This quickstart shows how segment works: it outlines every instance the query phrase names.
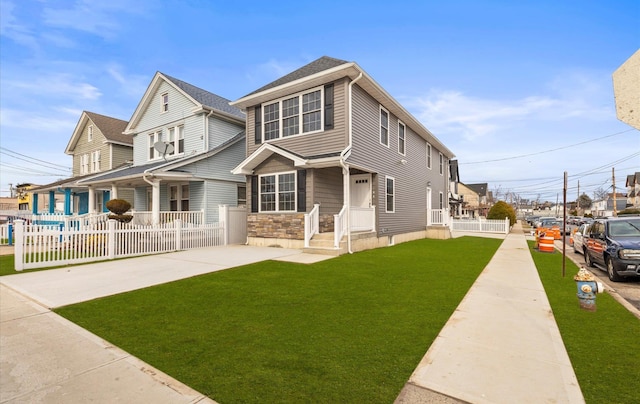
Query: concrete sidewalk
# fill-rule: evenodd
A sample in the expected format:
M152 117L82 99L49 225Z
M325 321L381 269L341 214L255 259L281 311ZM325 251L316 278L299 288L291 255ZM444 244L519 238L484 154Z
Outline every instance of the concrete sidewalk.
M539 403L584 403L584 399L532 258L521 226L516 224L433 343L397 399L396 403Z

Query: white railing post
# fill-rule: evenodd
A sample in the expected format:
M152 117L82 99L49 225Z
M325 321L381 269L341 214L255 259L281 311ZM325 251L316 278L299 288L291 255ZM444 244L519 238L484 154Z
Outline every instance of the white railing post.
M116 220L112 220L114 219L108 221L108 259L114 259L115 257L115 234Z
M175 223L176 235L176 250L182 250L182 220L178 219L173 223Z
M319 224L319 204L314 204L314 206L310 213L304 215L305 224L304 231L304 247L308 248L310 244L310 241L314 234L318 232Z
M508 234L510 229L510 222L508 217L506 217L505 220L505 234Z
M24 220L14 220L14 234L15 238L14 245L14 267L16 271L22 271L24 268Z

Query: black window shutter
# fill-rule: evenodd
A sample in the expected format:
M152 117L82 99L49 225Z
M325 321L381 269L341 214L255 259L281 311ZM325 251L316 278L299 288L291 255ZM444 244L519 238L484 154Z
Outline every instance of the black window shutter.
M333 129L334 125L334 84L329 84L324 86L324 92L325 100L324 105L324 129L327 130Z
M297 173L297 212L306 212L306 170L298 170Z
M262 127L262 111L261 106L257 106L254 108L255 116L255 134L254 141L255 139L255 144L260 144L262 139L261 137Z
M259 194L258 185L258 176L253 175L255 176L251 176L251 212L254 213L258 212L258 198Z

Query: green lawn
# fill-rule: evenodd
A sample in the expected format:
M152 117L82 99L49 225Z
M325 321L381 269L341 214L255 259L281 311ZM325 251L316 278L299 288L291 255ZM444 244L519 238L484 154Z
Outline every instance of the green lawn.
M596 295L597 312L590 312L580 309L576 294L577 288L573 277L579 269L572 261L566 259L566 276L562 278L562 255L558 253L551 254L535 252L531 241L532 255L537 267L568 353L584 396L587 403L639 403L638 380L640 376L640 351L637 346L640 339L640 321L607 293Z
M310 265L270 261L245 266L62 308L57 312L201 392L222 403L278 402L351 403L392 403L424 354L472 284L495 252L502 240L464 237L450 240L421 240L344 256Z

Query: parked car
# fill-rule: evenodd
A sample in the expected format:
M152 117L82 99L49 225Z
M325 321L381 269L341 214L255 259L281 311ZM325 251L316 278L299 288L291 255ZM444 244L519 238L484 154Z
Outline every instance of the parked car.
M552 227L556 226L560 229L561 235L564 227L565 233L566 234L570 234L570 228L567 226L563 226L563 221L555 218L551 218L553 219L545 219L541 220L540 225L539 227L550 228L554 228Z
M582 218L583 217L577 216L568 216L567 219L567 224L570 225L575 225L577 226Z
M541 227L543 221L548 220L558 220L554 217L539 217L534 223L534 227L536 228Z
M609 278L613 281L620 281L623 277L640 276L640 217L621 217L609 219L596 219L589 227L586 235L583 239L583 243L586 247L585 252L585 261L588 266L595 266L607 271Z
M582 217L584 218L581 218L578 224L578 225L585 224L589 224L593 223L594 219L592 218L586 217Z
M573 248L574 252L579 253L585 255L585 247L583 242L586 235L589 224L584 224L580 225L574 233L572 237L573 241Z
M526 218L525 216L525 221L532 226L534 225L536 221L541 217L539 216L527 216Z

